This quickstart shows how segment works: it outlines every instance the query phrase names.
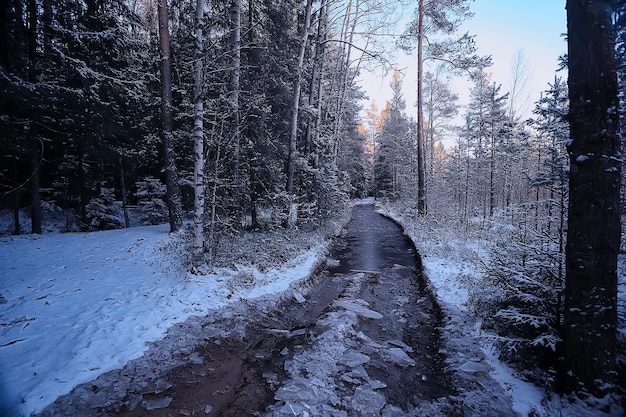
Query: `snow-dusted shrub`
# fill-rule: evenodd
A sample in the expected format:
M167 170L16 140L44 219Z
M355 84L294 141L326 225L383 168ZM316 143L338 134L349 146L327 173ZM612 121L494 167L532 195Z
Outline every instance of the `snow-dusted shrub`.
M137 197L139 202L140 220L143 224L154 225L168 222L168 210L164 200L166 189L165 185L159 179L148 177L141 181L137 182Z
M327 219L337 215L347 203L351 189L348 178L339 178L336 173L332 168L325 166L321 166L320 173L316 178L314 189L315 199L317 211L317 216L323 219Z
M103 187L100 192L100 196L91 200L86 206L87 224L83 225L86 229L91 231L96 230L106 230L123 228L125 224L121 203L116 201L113 189Z
M471 295L471 303L483 321L483 329L487 331L487 338L494 342L500 349L503 357L514 365L526 365L530 362L545 369L551 367L555 352L560 339L559 330L562 314L562 294L564 286L564 254L558 239L529 227L524 219L512 228L504 228L499 231L499 237L491 249L482 279L482 283L474 289ZM519 366L533 370L534 366Z

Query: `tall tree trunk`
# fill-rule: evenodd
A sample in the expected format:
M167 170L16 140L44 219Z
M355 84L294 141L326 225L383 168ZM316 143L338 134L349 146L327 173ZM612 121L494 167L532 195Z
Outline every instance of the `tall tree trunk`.
M194 216L192 258L194 266L197 267L204 263L204 222L205 200L204 171L204 156L203 99L203 38L204 0L197 0L196 7L195 32L195 40L193 74L194 84L193 100L194 104L194 123L192 135L194 140Z
M53 29L52 25L53 15L53 9L52 0L43 0L43 13L42 17L43 29L43 51L44 59L47 64L51 64L53 56Z
M337 167L339 149L341 142L341 136L340 132L343 125L343 116L348 88L353 79L350 75L352 67L353 70L352 74L358 72L360 62L355 66L351 67L352 55L353 42L357 24L361 16L361 9L362 0L358 0L354 1L350 0L347 5L342 31L342 51L341 56L344 56L343 65L341 60L337 60L339 86L336 101L336 110L334 131L332 156L333 166Z
M319 92L318 85L321 81L321 77L323 77L323 71L324 63L323 58L324 46L321 42L324 40L325 28L325 17L326 0L321 0L319 12L317 34L315 48L314 63L312 71L309 90L310 90L308 103L310 108L318 108L322 98L317 96ZM306 117L305 152L307 158L309 158L313 150L313 145L312 140L315 128L317 127L316 122L320 114L316 111L313 122L309 114ZM317 99L318 106L315 105Z
M424 0L418 0L418 22L417 45L417 135L417 158L418 180L418 215L426 215L425 169L424 156L423 121L423 74L423 45L424 29L423 25L424 15Z
M87 221L87 213L86 209L87 201L87 195L85 185L86 178L84 156L84 144L85 138L78 138L77 143L77 162L78 166L77 173L78 178L77 179L79 190L79 206L81 222L81 228L86 227Z
M570 158L570 191L566 253L566 277L564 323L565 360L569 368L592 392L602 394L599 384L613 380L616 363L617 293L617 260L621 230L619 210L621 158L619 137L618 96L615 55L615 36L612 21L612 0L567 0L570 121L570 143L568 147Z
M209 244L208 252L208 256L209 260L212 264L215 254L214 253L215 242L216 224L215 226L216 218L217 188L219 175L220 153L221 148L218 140L215 159L213 185L211 189L210 216Z
M232 28L230 42L232 61L232 68L230 84L231 95L232 129L234 148L233 166L234 194L234 206L236 223L240 225L243 220L241 197L241 181L240 168L241 162L240 129L240 105L239 101L241 66L241 0L233 0L231 7L231 24Z
M317 148L320 142L322 115L322 111L325 73L326 65L326 45L325 43L328 37L328 20L329 6L327 0L322 0L320 7L320 23L318 27L319 44L320 48L319 63L319 71L318 82L316 87L317 91L317 106L315 118L315 128L313 142L312 144L314 157L313 160L313 167L319 167L319 151Z
M13 234L17 235L21 235L20 214L19 216L20 204L20 200L22 184L20 184L18 170L18 159L15 157L11 158L12 164L13 194L14 192L14 208L13 212L14 224L14 230Z
M488 113L490 117L489 124L490 122L490 141L489 168L489 207L488 214L490 220L493 216L495 207L495 158L496 138L495 119L494 110L496 105L495 101L497 92L496 91L496 84L494 83L491 95L491 111Z
M290 125L289 150L288 155L288 166L286 191L288 195L293 196L294 191L295 164L297 157L297 137L298 119L300 96L303 74L304 57L307 45L310 27L311 13L313 0L307 0L305 15L305 19L299 53L296 79L294 83L294 89L292 109L292 115Z
M169 14L167 0L158 0L159 43L160 55L161 105L161 133L163 145L166 182L166 197L169 215L170 231L175 233L182 225L182 210L177 171L173 132L172 97L171 58L169 26L168 16Z
M7 71L10 67L9 50L9 33L8 35L9 27L9 10L11 1L5 1L0 8L0 66L6 69ZM19 12L19 10L15 10L15 12Z
M123 158L122 156L119 156L118 163L119 161L120 175L120 185L122 201L123 215L124 213L125 228L130 228L130 223L127 206L126 186L125 173Z
M42 159L41 150L43 143L38 137L38 132L37 125L32 121L32 117L36 114L36 109L31 109L29 116L29 135L32 148L31 157L31 163L32 175L30 183L31 185L31 225L33 234L42 234L42 218L40 188L40 168ZM37 14L37 4L36 0L29 0L28 5L29 22L28 39L28 81L34 85L37 81L37 73L36 69L37 57L37 25L38 21Z

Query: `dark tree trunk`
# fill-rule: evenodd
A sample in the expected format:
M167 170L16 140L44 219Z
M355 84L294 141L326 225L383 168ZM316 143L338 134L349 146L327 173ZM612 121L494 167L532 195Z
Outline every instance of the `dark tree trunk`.
M50 64L52 60L53 50L52 39L53 35L52 33L53 29L52 27L53 13L52 0L44 0L43 5L43 13L42 17L43 29L43 41L44 49L43 47L44 57L46 63Z
M126 229L130 227L130 222L128 213L127 202L126 189L125 172L123 158L124 157L120 156L118 162L119 160L120 176L120 188L122 200L122 206L124 215L125 225Z
M42 234L42 216L41 207L40 184L40 164L42 159L39 144L36 138L34 140L33 138L32 162L31 193L32 202L31 207L31 216L32 234ZM31 129L31 134L34 134L33 129Z
M0 66L8 70L10 64L9 57L9 6L10 8L9 2L4 2L0 7Z
M42 229L41 223L42 219L40 189L40 177L41 149L43 142L39 142L37 124L30 120L29 129L30 140L32 148L31 159L32 176L30 181L31 187L31 221L33 234L42 234ZM37 4L36 0L29 0L28 7L29 21L28 40L28 81L34 84L37 80L36 61L37 63ZM30 119L36 113L36 109L31 109Z
M614 43L615 39L611 17L611 0L567 0L570 115L570 192L566 254L566 276L564 326L565 363L591 392L600 393L599 381L608 382L614 377L616 357L617 296L617 259L620 237L620 223L619 208L621 157L620 153L617 84Z
M241 64L241 0L233 0L231 7L231 31L230 45L232 57L232 70L230 83L231 95L232 126L232 130L234 146L233 169L234 193L234 206L235 216L238 226L243 220L241 198L241 167L240 112L240 102L239 98L240 88Z
M87 200L87 195L85 185L86 178L84 158L83 159L84 153L83 146L84 138L78 140L77 156L78 170L77 174L78 176L77 180L79 189L79 203L80 207L81 227L86 227L87 221L87 214L86 210Z
M159 41L160 55L161 61L160 66L161 88L161 130L164 153L164 158L166 181L166 197L169 214L170 232L176 232L182 225L182 211L176 164L176 157L174 145L172 107L172 87L170 37L168 23L168 7L167 0L158 0Z
M424 149L423 126L423 94L422 90L423 78L423 44L424 30L423 26L424 12L424 4L423 0L418 0L418 22L417 45L417 135L417 159L418 181L418 212L421 216L426 214L426 203Z
M14 202L14 208L13 212L14 222L14 235L21 235L20 215L19 214L20 206L21 184L19 184L18 163L17 158L13 157L12 160L12 165Z

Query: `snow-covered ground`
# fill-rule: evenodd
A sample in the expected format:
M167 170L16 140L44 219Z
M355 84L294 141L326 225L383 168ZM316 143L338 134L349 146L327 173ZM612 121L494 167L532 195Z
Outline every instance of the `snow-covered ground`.
M261 268L263 272L249 265L239 265L230 269L220 269L210 275L191 275L180 263L184 247L182 234L169 234L165 225L101 232L0 237L0 416L27 416L42 410L59 396L68 393L75 385L87 382L140 356L147 350L149 341L160 339L172 325L194 315L203 316L208 311L238 300L264 296L277 298L295 282L308 276L325 255L330 240L319 237L315 244L275 268ZM462 354L478 343L477 328L464 307L469 294L463 282L477 273L470 259L481 248L462 245L443 236L437 240L421 238L408 228L423 256L424 268L448 317L448 326L444 334L448 339L450 367L479 366L491 374L513 398L514 408L524 417L532 410L539 416L563 415L592 416L608 415L600 411L601 403L596 408L583 404L570 404L554 397L551 403L547 403L542 389L519 380L512 371L500 362L487 345L483 348L487 366L469 361ZM612 415L622 415L622 410L614 406Z
M608 396L602 399L590 398L587 403L571 397L563 398L549 393L544 389L519 378L515 371L499 360L497 352L480 334L480 323L468 313L470 288L479 281L481 258L487 256L487 243L480 239L461 239L456 231L436 226L429 230L411 220L405 218L391 207L381 206L379 211L402 225L406 233L413 241L422 258L423 269L437 297L448 317L448 321L445 335L451 348L460 350L467 345L479 344L488 365L490 375L511 395L514 409L520 416L535 416L542 417L561 416L592 417L607 416L624 417L626 411L615 402L615 398ZM622 316L626 311L626 257L621 256L619 270L620 292L620 309ZM458 357L451 356L450 364L453 368L464 367L458 361ZM620 333L626 333L626 328L622 328Z
M222 269L213 274L199 276L187 273L172 254L180 253L181 235L170 235L166 226L151 226L100 232L13 236L0 238L0 416L26 416L40 411L59 396L68 393L75 385L89 381L138 357L147 349L146 342L160 339L169 327L193 315L205 315L207 311L240 299L282 293L292 282L308 276L319 262L329 242L322 239L314 246L277 269L260 272L253 268ZM233 281L249 280L253 274L255 285L232 285Z

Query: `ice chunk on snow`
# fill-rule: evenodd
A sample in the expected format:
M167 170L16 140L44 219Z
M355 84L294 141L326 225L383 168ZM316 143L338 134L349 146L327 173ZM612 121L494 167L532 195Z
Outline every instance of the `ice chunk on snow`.
M200 365L204 363L203 359L199 356L197 352L193 352L189 357L190 362L197 365Z
M288 404L301 402L306 403L312 403L319 396L320 387L306 380L295 380L289 384L281 387L276 391L275 397L277 400L281 400Z
M405 351L399 348L395 347L395 348L386 349L381 351L381 353L384 359L397 365L401 367L405 368L409 366L415 366L415 361L411 358L408 355Z
M401 340L393 339L395 340L390 340L387 342L391 345L401 348L405 351L409 353L413 353L413 349L402 341Z
M341 363L351 368L370 362L370 357L366 355L356 351L352 350L348 350L340 359L340 363Z
M303 303L306 301L305 297L300 294L299 292L295 291L294 290L293 295L295 299L298 303Z
M458 368L462 371L473 373L484 372L484 373L488 372L489 368L488 364L484 363L485 362L471 361L467 361Z
M174 399L171 397L162 397L164 398L160 398L149 400L147 403L145 408L149 411L168 407L171 402Z
M327 267L339 267L340 265L340 261L336 259L328 258L326 260Z
M355 313L360 316L368 318L376 319L380 319L383 317L382 314L366 308L359 304L353 301L343 300L339 300L335 301L336 305L344 308Z
M383 382L378 380L369 380L368 383L370 387L371 388L375 390L376 389L380 389L388 387L386 386L388 385Z
M352 408L359 413L359 415L364 417L373 416L380 416L380 411L386 403L386 399L384 395L365 386L360 386L356 388L355 393L351 401Z
M367 379L369 377L364 367L359 365L353 368L350 373L351 376L363 379Z
M383 409L382 413L382 417L400 417L405 416L405 414L401 408L392 405L388 405Z
M379 349L384 347L384 346L374 341L366 335L361 331L359 331L356 335L357 339L365 346L374 348Z

